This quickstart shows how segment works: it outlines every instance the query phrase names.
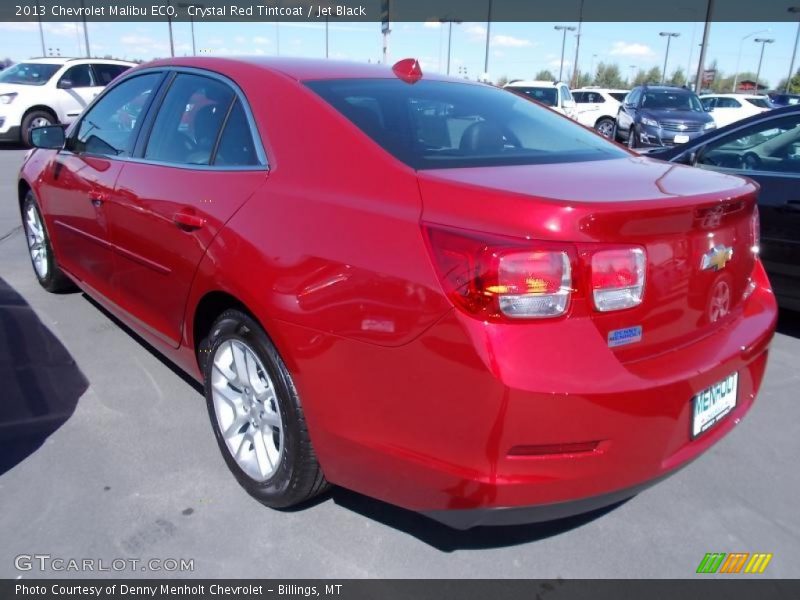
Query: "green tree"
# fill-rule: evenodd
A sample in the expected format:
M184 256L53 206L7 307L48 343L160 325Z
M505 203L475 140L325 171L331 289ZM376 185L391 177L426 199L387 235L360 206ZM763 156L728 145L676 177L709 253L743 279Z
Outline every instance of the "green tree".
M555 76L550 70L544 69L538 72L535 76L534 79L538 81L555 81Z
M592 74L587 72L583 72L579 74L579 75L575 84L575 88L581 88L592 85L594 80Z
M653 67L646 73L645 78L645 83L650 84L657 84L661 82L661 69L657 67Z
M632 82L630 83L630 87L638 86L647 83L647 73L643 69L639 69Z
M677 67L671 76L668 81L671 85L682 86L686 84L687 80L684 71L681 67Z
M613 88L618 88L623 86L624 82L621 76L619 66L616 64L607 64L601 61L598 65L594 80L594 84L602 87Z
M800 69L792 76L792 77L789 83L788 92L789 93L797 94L800 93ZM784 77L780 82L776 89L782 92L786 87L787 81Z

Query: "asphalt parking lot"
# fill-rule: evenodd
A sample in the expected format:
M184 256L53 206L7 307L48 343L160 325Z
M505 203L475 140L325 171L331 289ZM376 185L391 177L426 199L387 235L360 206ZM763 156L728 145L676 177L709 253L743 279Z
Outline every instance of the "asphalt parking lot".
M548 524L457 532L407 512L338 488L302 511L277 512L262 506L242 491L228 471L214 441L201 393L82 294L52 295L40 288L33 275L19 221L14 179L24 150L0 148L0 289L5 282L16 306L29 305L33 312L23 322L18 310L0 313L0 339L16 349L0 358L4 373L14 370L18 388L58 397L41 400L45 408L58 403L67 420L47 439L0 440L0 579L89 574L16 570L15 556L39 553L67 559L172 558L194 559L194 577L341 578L514 578L691 577L706 552L769 552L775 555L762 577L800 578L800 472L798 468L800 408L800 314L782 313L763 390L754 409L735 431L703 457L656 487L611 510ZM11 358L20 356L36 364L58 363L57 378L48 386L27 386L25 365L8 366ZM16 413L4 392L10 382L0 382L0 423ZM123 576L155 575L129 570ZM33 336L37 318L44 327Z

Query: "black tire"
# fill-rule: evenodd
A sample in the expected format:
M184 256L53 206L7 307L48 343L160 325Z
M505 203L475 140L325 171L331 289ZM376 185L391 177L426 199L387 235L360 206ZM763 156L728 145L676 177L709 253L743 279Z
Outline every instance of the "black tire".
M627 147L632 150L638 148L638 144L636 138L636 128L634 124L632 124L629 130L627 142Z
M77 289L74 283L59 267L52 245L51 240L44 221L36 198L32 191L28 191L22 204L21 215L24 230L34 273L38 281L43 288L52 293L60 293L73 291ZM37 269L31 251L31 238L32 232L27 222L27 217L30 210L34 210L42 227L47 268L46 274L42 276Z
M609 117L605 117L598 120L595 124L595 129L599 134L608 139L614 140L616 135L616 124L615 120ZM605 130L608 134L603 133Z
M216 440L228 467L245 490L262 503L273 508L288 508L304 502L326 490L330 486L325 479L312 446L300 400L290 374L275 347L263 329L253 318L239 310L229 309L219 316L213 325L208 337L200 345L201 364L203 371L206 403ZM212 394L212 375L214 359L221 344L231 340L236 340L245 344L255 353L263 365L275 388L275 395L283 426L282 450L280 459L271 476L263 482L250 477L239 465L227 446L218 422Z
M58 122L56 116L51 112L43 110L33 110L24 115L21 124L20 133L21 143L30 148L31 144L30 135L30 130L35 122L43 119L48 121L48 124L54 124Z

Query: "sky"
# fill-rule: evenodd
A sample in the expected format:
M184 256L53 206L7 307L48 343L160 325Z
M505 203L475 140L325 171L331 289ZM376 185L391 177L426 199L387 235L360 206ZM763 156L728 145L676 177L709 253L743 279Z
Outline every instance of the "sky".
M678 66L695 72L703 33L703 23L591 23L582 24L579 66L583 72L601 62L617 62L625 78L635 69L663 65L667 38L659 36L659 32L675 32L681 35L672 39L667 70L669 75ZM263 22L243 23L195 22L196 51L214 55L244 55L248 54L317 57L325 56L325 25L320 23L284 22L279 24ZM757 71L761 46L753 40L762 36L775 40L766 46L761 74L772 87L788 75L798 23L751 23L715 23L711 26L707 64L716 59L720 70L728 74L734 72L741 49L740 71ZM560 67L562 33L554 29L554 23L491 23L490 78L532 78L540 69L550 69L557 77ZM91 54L143 60L169 55L168 23L88 23ZM389 41L390 62L408 57L418 58L424 71L445 72L447 67L448 24L430 23L393 23ZM333 21L329 24L329 58L380 62L382 43L379 23L353 23ZM486 23L462 23L452 25L451 74L476 78L484 72ZM8 57L17 62L42 53L36 22L0 22L0 58ZM45 47L64 56L84 56L82 23L44 23ZM176 55L192 55L191 25L186 21L172 24ZM567 34L563 79L569 78L575 53L576 36L571 31Z

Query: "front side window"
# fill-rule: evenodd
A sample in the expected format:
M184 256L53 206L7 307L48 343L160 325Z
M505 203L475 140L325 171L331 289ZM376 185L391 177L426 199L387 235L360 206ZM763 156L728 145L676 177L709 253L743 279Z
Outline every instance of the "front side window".
M85 64L83 65L76 65L68 69L59 80L59 86L74 88L93 87L93 78L90 65Z
M76 134L68 143L68 148L75 152L114 156L129 156L133 148L136 128L143 111L149 103L155 87L161 78L161 73L146 73L132 78L117 85L101 98L80 121Z
M717 108L741 108L741 105L739 101L733 98L723 97L718 99L717 104Z
M700 154L697 161L699 166L716 167L743 170L800 174L800 115L794 115L755 124L709 143Z
M575 100L576 103L587 103L589 102L588 97L589 97L589 93L585 92L573 92L573 96Z
M411 86L398 79L312 80L307 85L384 149L414 169L540 164L614 159L628 156L623 150L574 123L515 94L484 85L435 81L421 81ZM548 88L555 94L557 88Z
M181 73L175 78L163 100L153 126L144 157L149 160L171 163L197 165L206 165L210 164L217 140L226 115L235 95L229 86L213 78L197 75Z
M706 98L702 98L701 100L703 107L707 110L711 110L715 108L719 100L715 97L708 97Z
M552 87L545 88L535 87L515 87L508 88L515 93L527 96L547 106L558 106L558 92L556 88Z
M55 73L60 69L61 65L56 64L38 63L19 63L3 70L0 74L0 83L30 85L43 85L52 78Z

